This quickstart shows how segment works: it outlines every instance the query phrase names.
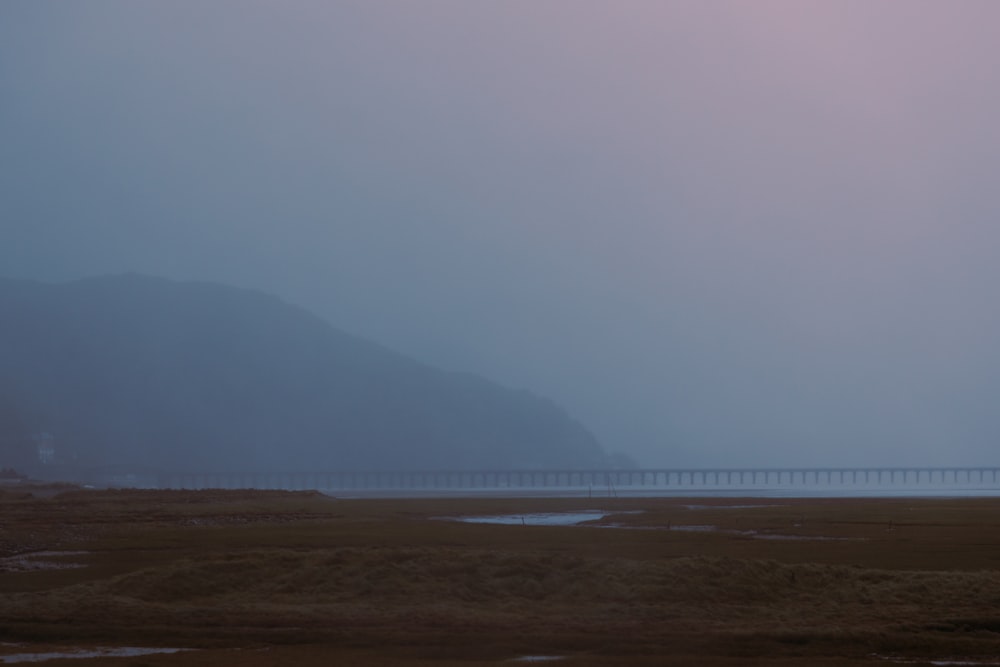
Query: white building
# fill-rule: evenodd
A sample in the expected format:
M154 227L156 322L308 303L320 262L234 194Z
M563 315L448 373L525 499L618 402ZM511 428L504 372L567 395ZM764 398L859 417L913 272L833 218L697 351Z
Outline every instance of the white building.
M53 462L55 458L54 438L49 432L44 432L33 435L33 438L36 444L39 461L43 464L49 464Z

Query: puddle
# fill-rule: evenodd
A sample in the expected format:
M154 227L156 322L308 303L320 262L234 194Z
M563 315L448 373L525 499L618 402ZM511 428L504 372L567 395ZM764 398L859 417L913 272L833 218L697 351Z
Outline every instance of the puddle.
M945 659L919 659L885 656L873 654L874 657L890 662L898 664L927 664L939 666L966 666L987 667L1000 665L1000 662L993 660L989 661L979 660Z
M37 551L0 558L0 572L20 572L46 570L76 569L86 567L85 564L60 560L66 557L88 555L87 551Z
M169 654L192 650L181 648L155 648L133 647L95 647L91 648L75 648L67 650L50 652L35 652L4 655L0 655L0 663L7 664L41 662L57 659L79 659L105 657L131 657L155 654Z
M771 540L804 541L864 541L866 538L854 537L813 536L803 535L793 535L760 533L755 533L749 530L746 534L754 539Z
M861 541L866 538L823 536L795 535L772 533L764 533L753 530L724 529L713 525L705 525L689 524L662 526L631 526L620 524L604 524L600 527L633 530L658 530L682 532L710 532L762 540L813 541Z
M505 525L545 526L573 526L607 517L631 512L605 512L598 509L578 512L564 512L448 517L439 517L435 519L475 523ZM594 526L599 528L633 530L660 530L684 532L711 532L763 540L816 541L843 541L860 540L864 538L778 534L776 533L764 533L753 530L724 529L714 525L687 524L662 526L633 526L617 523L608 523Z
M764 508L781 507L784 505L772 504L754 504L732 505L723 505L687 504L681 506L686 509L691 510L720 510L743 509L755 509Z
M599 510L589 510L591 511L571 512L536 513L522 514L472 516L452 517L442 517L443 519L470 523L496 524L509 525L558 526L572 526L588 521L598 520L608 515L607 513Z
M764 533L752 530L721 529L712 525L679 525L668 527L667 530L690 532L715 532L746 537L753 539L765 540L810 541L850 541L859 540L864 538L823 536L795 535L772 533Z

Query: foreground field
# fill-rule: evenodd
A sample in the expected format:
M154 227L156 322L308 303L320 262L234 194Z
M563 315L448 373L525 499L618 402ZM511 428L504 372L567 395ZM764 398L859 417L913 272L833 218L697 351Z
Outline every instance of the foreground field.
M0 493L0 656L101 647L184 648L185 652L58 660L71 665L489 665L526 663L528 657L559 657L558 665L747 665L1000 664L1000 499L922 500L908 499L768 500L600 499L340 500L318 494L257 491L113 491L25 488ZM470 515L586 510L607 511L605 518L583 526L489 525L442 519Z

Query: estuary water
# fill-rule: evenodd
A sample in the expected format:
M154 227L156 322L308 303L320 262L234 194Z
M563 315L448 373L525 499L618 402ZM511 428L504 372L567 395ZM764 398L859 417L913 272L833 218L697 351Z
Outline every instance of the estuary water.
M880 498L948 498L971 497L1000 497L1000 486L970 485L915 486L895 485L843 485L711 487L630 487L622 488L570 487L407 489L330 490L324 491L329 495L341 498L455 498L498 497L524 498L539 497L634 498Z

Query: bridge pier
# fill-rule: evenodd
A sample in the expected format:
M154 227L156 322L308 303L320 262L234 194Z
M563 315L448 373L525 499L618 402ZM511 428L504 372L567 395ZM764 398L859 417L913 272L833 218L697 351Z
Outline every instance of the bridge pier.
M225 472L163 472L145 476L146 483L163 488L203 489L208 488L259 488L263 489L384 490L530 489L657 488L676 490L727 487L801 487L848 488L856 485L898 487L996 486L1000 478L1000 467L907 468L903 467L878 468L713 468L590 470L553 469L545 470L339 471Z

